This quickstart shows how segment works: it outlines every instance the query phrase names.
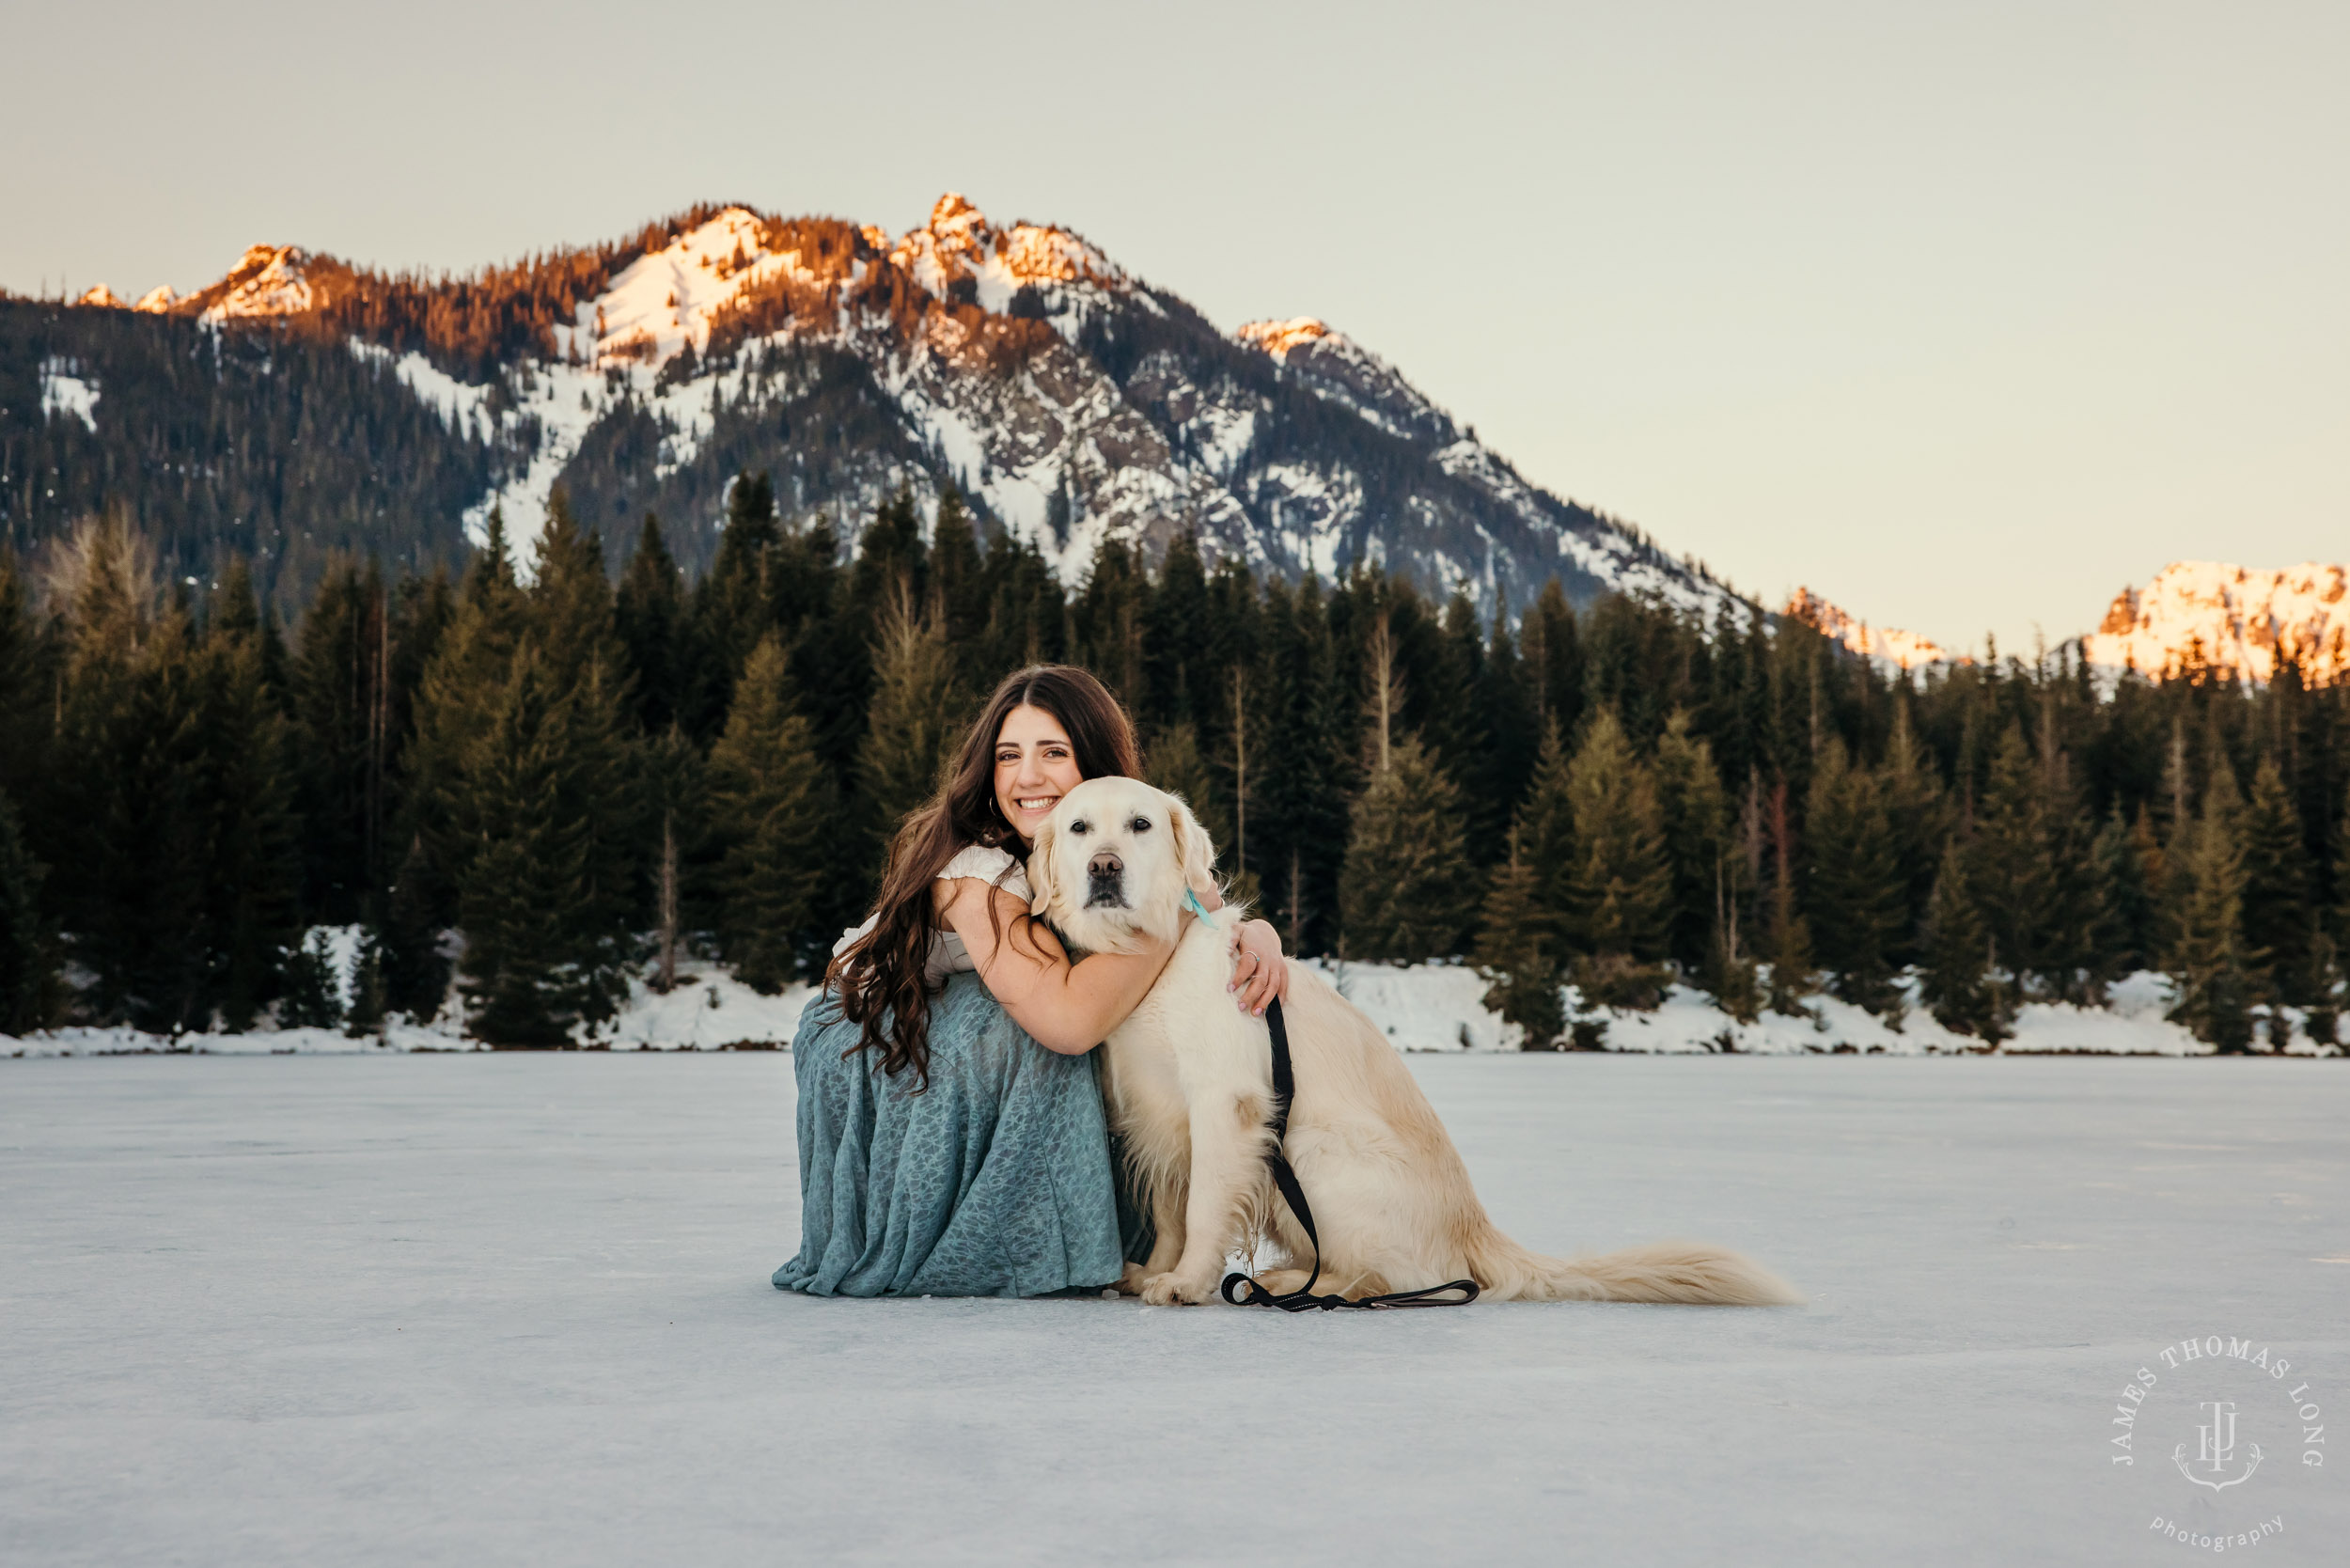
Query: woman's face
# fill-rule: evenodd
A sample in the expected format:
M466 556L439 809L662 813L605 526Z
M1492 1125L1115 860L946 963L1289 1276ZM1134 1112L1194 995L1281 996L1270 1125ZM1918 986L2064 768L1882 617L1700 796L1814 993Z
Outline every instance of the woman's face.
M1026 842L1032 842L1036 831L1064 794L1083 779L1064 727L1056 717L1037 707L1022 704L1005 716L995 745L994 783L996 803L1003 818Z

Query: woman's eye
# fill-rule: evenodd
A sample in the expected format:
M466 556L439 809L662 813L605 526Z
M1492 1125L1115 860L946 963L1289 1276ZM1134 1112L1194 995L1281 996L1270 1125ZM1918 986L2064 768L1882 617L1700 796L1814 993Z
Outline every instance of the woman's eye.
M1137 816L1130 823L1130 829L1137 834L1148 831L1152 824L1149 819Z

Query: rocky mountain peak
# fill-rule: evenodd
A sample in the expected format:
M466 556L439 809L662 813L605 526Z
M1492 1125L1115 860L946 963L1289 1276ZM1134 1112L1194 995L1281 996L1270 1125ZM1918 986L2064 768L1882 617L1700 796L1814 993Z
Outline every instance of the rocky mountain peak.
M1264 351L1277 361L1284 361L1292 348L1330 337L1330 329L1319 318L1301 316L1283 321L1263 321L1243 323L1232 335L1237 342Z
M583 519L617 539L654 510L688 565L711 559L731 477L766 470L788 516L824 515L845 548L885 498L906 490L928 510L952 484L984 525L1026 541L1064 581L1079 580L1113 547L1153 560L1186 534L1205 556L1293 577L1380 563L1441 596L1465 592L1483 613L1521 608L1554 575L1578 603L1611 590L1653 595L1706 619L1743 622L1749 608L1697 565L1672 558L1636 530L1530 484L1380 358L1314 316L1252 322L1228 337L1177 295L1133 277L1073 229L1025 220L998 225L963 193L948 191L903 235L830 218L773 216L743 205L701 205L619 240L443 278L384 275L287 244L255 245L213 285L183 298L159 290L156 306L217 325L301 314L421 400L458 443L479 443L490 481L454 522L478 542L494 507L525 557L559 483Z
M2298 662L2306 677L2333 682L2350 672L2350 568L2311 561L2275 571L2211 561L2171 562L2142 587L2125 588L2112 601L2097 631L2083 639L2083 655L2095 665L2131 668L2150 677L2198 667L2225 671L2252 683L2272 680L2285 661Z
M1849 615L1840 606L1804 587L1795 588L1782 613L1852 651L1904 671L1939 663L1965 662L1925 636L1897 628L1872 626Z

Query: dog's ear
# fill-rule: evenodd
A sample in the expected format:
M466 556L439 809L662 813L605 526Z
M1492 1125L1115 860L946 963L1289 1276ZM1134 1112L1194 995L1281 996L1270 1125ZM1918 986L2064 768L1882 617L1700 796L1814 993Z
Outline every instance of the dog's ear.
M1055 828L1053 821L1049 818L1037 830L1026 869L1031 891L1030 915L1042 918L1052 905L1054 886L1052 863Z
M1211 838L1181 797L1169 795L1180 867L1185 884L1194 893L1203 894L1214 891L1215 847Z

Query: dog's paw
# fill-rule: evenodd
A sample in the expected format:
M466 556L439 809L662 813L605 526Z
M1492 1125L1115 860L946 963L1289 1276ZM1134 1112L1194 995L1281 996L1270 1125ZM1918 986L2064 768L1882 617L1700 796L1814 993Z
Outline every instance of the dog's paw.
M1121 1295L1138 1295L1142 1294L1148 1278L1142 1266L1129 1261L1124 1265L1121 1277L1114 1288Z
M1140 1293L1142 1301L1147 1305L1160 1306L1201 1303L1207 1300L1215 1289L1213 1282L1203 1285L1197 1281L1187 1280L1172 1271L1150 1277L1144 1283Z

